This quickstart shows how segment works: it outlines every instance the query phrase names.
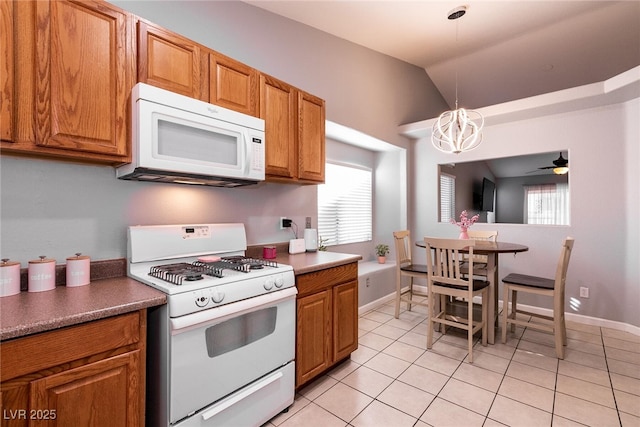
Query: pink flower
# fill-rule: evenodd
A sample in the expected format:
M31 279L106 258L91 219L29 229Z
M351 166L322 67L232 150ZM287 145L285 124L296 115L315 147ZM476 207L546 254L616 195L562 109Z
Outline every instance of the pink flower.
M466 229L475 223L479 218L479 214L473 215L470 219L466 216L468 215L466 210L465 210L461 212L460 217L460 221L456 222L453 218L449 220L451 224L454 224L464 229Z

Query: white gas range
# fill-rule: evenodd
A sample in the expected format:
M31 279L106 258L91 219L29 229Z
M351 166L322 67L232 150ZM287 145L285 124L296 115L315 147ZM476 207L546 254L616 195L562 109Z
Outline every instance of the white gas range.
M128 275L167 294L167 305L150 311L148 321L147 426L261 425L293 403L295 374L295 280L292 267L269 260L245 258L246 236L243 224L197 224L193 225L143 226L128 227Z

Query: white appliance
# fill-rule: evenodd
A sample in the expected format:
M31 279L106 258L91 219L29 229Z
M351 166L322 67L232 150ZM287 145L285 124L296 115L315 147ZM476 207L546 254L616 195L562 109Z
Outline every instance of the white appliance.
M116 168L116 174L119 179L231 187L254 184L265 179L265 125L264 120L145 84L137 83L131 93L132 111L132 162Z
M318 248L318 235L316 229L308 228L304 230L304 234L305 248L307 252L316 252Z
M128 228L128 276L167 293L167 304L150 310L148 316L147 373L147 426L259 426L290 406L294 401L295 378L295 330L296 318L295 297L297 293L292 267L267 260L245 258L246 240L244 224L200 224L196 225L136 226Z

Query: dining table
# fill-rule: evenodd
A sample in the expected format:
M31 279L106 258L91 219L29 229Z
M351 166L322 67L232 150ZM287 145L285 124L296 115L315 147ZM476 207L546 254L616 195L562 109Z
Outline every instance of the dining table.
M488 313L489 319L493 319L493 327L489 327L487 339L489 344L494 344L495 340L496 330L498 325L497 318L498 296L498 280L499 254L510 253L515 254L528 251L528 246L520 244L500 241L495 241L475 240L475 244L473 250L474 255L487 255L487 279L489 283ZM415 242L418 247L427 248L424 240ZM468 253L464 248L461 252Z

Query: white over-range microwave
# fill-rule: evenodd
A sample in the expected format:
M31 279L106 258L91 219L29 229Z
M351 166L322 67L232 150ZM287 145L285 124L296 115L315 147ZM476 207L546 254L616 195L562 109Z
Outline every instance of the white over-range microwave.
M130 180L192 184L226 187L234 187L254 184L265 179L265 125L264 120L138 82L134 87L131 94L132 112L132 163L116 168L116 176L121 179Z

